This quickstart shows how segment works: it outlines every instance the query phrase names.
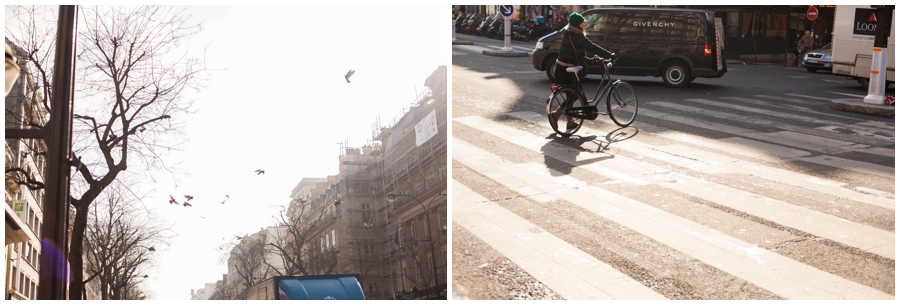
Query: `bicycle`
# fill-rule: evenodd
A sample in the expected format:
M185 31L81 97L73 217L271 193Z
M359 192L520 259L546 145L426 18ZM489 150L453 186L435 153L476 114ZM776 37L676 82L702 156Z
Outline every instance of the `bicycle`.
M602 62L606 69L593 99L589 100L585 99L583 88L577 73L584 67L580 66L569 67L565 70L575 74L575 84L563 86L554 85L550 88L553 92L548 99L546 110L550 124L555 132L565 137L569 137L580 129L585 119L590 120L595 120L599 114L608 115L619 127L627 127L634 121L638 108L638 99L631 85L621 80L613 80L608 70L613 67L615 59L604 59L595 55L591 57L584 57L593 62ZM607 112L600 112L597 105L602 97L606 97ZM559 125L561 121L567 124L565 132L560 130ZM579 106L573 106L577 100Z

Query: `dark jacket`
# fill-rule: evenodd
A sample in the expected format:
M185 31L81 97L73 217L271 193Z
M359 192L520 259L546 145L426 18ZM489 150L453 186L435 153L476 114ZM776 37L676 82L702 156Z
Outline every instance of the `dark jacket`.
M610 57L611 52L595 44L588 39L580 28L567 25L564 29L563 36L561 41L557 63L562 66L570 66L583 65L585 50L589 51L602 57Z

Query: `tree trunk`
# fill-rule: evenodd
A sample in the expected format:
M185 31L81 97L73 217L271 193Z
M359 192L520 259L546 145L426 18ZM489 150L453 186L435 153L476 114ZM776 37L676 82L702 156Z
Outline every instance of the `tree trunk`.
M84 289L83 262L83 242L85 229L87 225L88 208L79 208L74 204L76 210L68 258L71 270L70 274L72 280L69 289L69 300L76 300L81 299L82 293Z

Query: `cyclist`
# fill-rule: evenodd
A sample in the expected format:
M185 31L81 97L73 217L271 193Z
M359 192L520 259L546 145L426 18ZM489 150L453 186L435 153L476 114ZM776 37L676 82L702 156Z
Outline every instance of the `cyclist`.
M573 76L571 72L567 72L565 68L580 65L585 55L585 50L589 51L602 57L614 58L615 54L591 42L584 34L585 20L583 16L576 12L574 12L568 16L568 24L564 27L564 31L556 63L557 67L554 72L554 78L557 85L574 84ZM578 127L578 125L571 117L567 117L567 129L570 130ZM554 114L557 118L563 111ZM555 124L556 120L551 120L551 124Z

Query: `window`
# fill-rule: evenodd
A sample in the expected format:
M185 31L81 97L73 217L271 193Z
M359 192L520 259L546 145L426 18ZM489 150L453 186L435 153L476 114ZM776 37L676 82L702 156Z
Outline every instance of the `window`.
M331 233L333 244L336 243L335 232L335 231L336 230L332 229Z
M418 246L417 245L418 235L418 230L416 221L411 223L412 235L412 239L414 247Z
M377 290L377 283L368 283L368 289L369 293L375 293Z
M325 236L325 248L330 248L330 237L327 233Z
M362 212L362 222L367 225L372 225L373 223L373 212Z
M743 38L771 38L782 39L787 38L788 19L786 14L778 13L750 12L743 12L742 27L741 34Z
M363 254L366 255L374 255L375 253L374 245L370 245L366 244L368 245L363 245Z
M442 236L447 234L447 224L446 211L444 210L439 210L440 224L441 225L440 230L442 232Z
M588 35L607 35L606 25L609 14L609 12L600 12L593 14L585 15L585 33Z

